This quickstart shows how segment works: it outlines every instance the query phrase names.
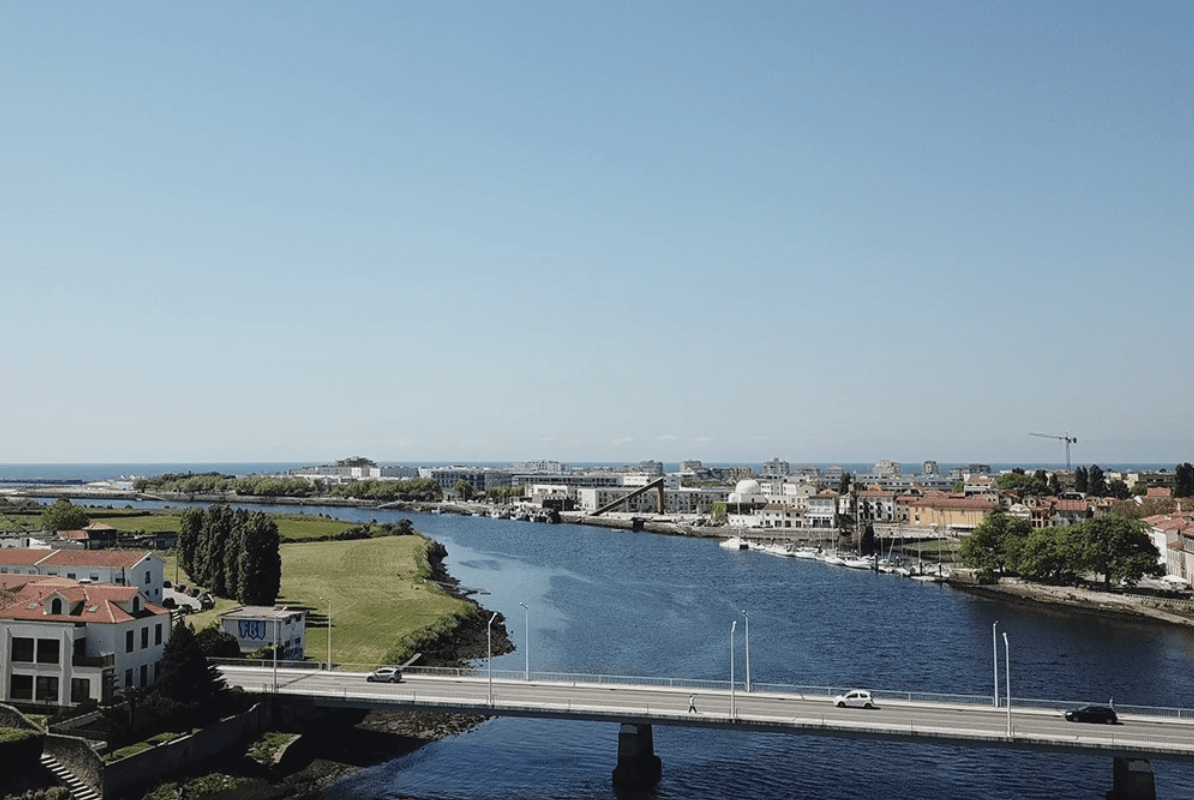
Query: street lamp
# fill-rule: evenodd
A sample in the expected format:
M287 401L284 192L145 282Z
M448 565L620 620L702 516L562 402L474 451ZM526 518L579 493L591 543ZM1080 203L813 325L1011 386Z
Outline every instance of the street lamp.
M745 619L744 631L745 643L745 689L748 694L751 690L750 649L749 624L749 615L745 609L741 612Z
M997 641L996 628L998 624L998 619L993 624L992 628L993 646L993 665L994 683L993 702L996 709L999 705L999 687Z
M530 681L530 675L529 642L529 609L526 604L520 602L519 604L524 610L525 632L525 664L524 681Z
M734 668L735 664L734 643L734 637L736 629L737 620L734 620L731 627L730 636L730 716L732 720L735 715L735 685Z
M1011 709L1010 674L1010 647L1007 634L1005 631L1002 635L1005 646L1005 686L1007 697L1007 734L1010 738L1012 734Z
M492 663L492 626L498 614L495 611L488 622L487 629L488 657L488 683L489 705L493 705Z
M332 604L330 596L328 599L327 626L327 670L332 671Z

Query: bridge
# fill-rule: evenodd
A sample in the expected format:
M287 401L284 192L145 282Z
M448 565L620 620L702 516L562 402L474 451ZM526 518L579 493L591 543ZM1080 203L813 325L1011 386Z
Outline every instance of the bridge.
M875 709L836 708L831 691L754 685L752 692L725 682L568 675L528 676L521 672L476 673L454 670L408 670L400 684L368 683L366 673L226 665L219 667L229 685L327 707L458 712L490 716L515 716L610 722L620 724L618 766L613 776L617 785L651 784L659 778L659 760L653 752L652 725L701 727L744 732L766 732L1059 752L1114 758L1116 781L1126 787L1120 796L1134 800L1155 798L1148 759L1194 761L1194 712L1167 708L1120 714L1120 725L1100 725L1066 722L1058 705L994 706L991 698L924 699L925 695L877 693ZM1147 783L1147 788L1130 789L1131 782Z

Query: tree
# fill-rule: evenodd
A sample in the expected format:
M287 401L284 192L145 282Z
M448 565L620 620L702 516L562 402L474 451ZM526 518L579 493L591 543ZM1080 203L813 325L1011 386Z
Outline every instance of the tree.
M1103 470L1096 464L1089 467L1087 482L1088 486L1087 491L1088 494L1095 497L1104 497L1108 496L1108 488Z
M1019 555L1018 568L1022 575L1031 579L1056 584L1071 584L1075 582L1074 564L1075 560L1073 543L1068 528L1040 528L1032 531L1025 541Z
M1110 589L1111 583L1122 583L1131 586L1147 575L1163 575L1165 570L1160 561L1160 554L1147 533L1146 527L1142 521L1112 516L1102 516L1087 520L1072 528L1076 572L1087 572L1102 575L1105 589Z
M853 477L851 473L843 472L839 480L837 491L838 495L844 495L849 493Z
M475 491L474 488L468 481L461 479L456 482L453 488L453 493L463 500L467 501L471 499Z
M1080 466L1075 468L1074 473L1074 491L1085 494L1088 489L1088 473L1085 467Z
M276 523L262 512L253 512L244 522L240 543L237 598L241 603L248 605L273 605L280 590L281 572L280 537Z
M1116 478L1107 483L1107 496L1122 500L1131 497L1131 491L1127 485L1122 479Z
M1008 567L1016 570L1021 548L1032 531L1030 520L1000 512L995 512L986 518L963 540L959 549L959 558L969 567L985 571L1003 573Z
M216 624L212 624L198 631L194 636L201 651L206 658L238 658L242 656L237 638L221 628Z
M1056 472L1050 472L1048 478L1048 494L1055 497L1060 495L1063 490L1059 479Z
M1023 495L1030 495L1041 496L1048 493L1048 483L1044 471L1038 471L1032 475L1028 475L1022 470L1014 470L999 476L996 480L999 489L1003 491L1016 491Z
M1194 465L1188 462L1185 462L1175 467L1175 484L1174 497L1194 497Z
M47 532L57 532L63 530L78 530L87 526L90 521L86 512L83 508L73 505L67 498L61 498L42 512L39 522L41 529Z
M216 667L208 663L191 626L181 620L172 628L171 637L163 651L160 672L152 692L152 705L158 713L175 722L199 722L206 716L218 713L221 701L228 693L226 682Z

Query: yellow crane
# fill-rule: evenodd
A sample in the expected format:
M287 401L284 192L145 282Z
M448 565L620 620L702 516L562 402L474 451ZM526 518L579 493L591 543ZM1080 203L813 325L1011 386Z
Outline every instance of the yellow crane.
M1029 433L1029 435L1060 440L1065 441L1066 465L1066 471L1070 471L1071 466L1070 451L1070 445L1078 441L1076 437L1071 437L1068 432L1062 435L1057 435L1038 433Z

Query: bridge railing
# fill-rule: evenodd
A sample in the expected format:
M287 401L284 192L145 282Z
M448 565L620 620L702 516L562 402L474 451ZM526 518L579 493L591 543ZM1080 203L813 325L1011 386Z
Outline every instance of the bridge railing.
M855 688L868 688L878 702L889 701L923 702L976 706L994 706L991 695L957 694L864 686L834 686L751 682L751 693L770 693L831 698ZM574 684L646 686L691 691L729 691L729 680L724 680L538 671L530 671L530 680ZM404 669L406 674L445 677L492 678L501 681L524 681L528 676L524 670L490 670L468 667L461 668L412 666ZM1043 699L1012 696L1012 708L1052 709L1059 713L1087 704L1110 705L1112 701ZM1114 703L1117 713L1185 720L1194 719L1194 709ZM273 660L230 659L210 659L216 664L273 668ZM278 668L316 670L324 669L326 664L319 662L278 660ZM364 665L336 664L336 671L369 672L373 667ZM740 679L735 682L735 690L745 692L745 681ZM1000 707L1005 707L1006 698L1000 697Z

